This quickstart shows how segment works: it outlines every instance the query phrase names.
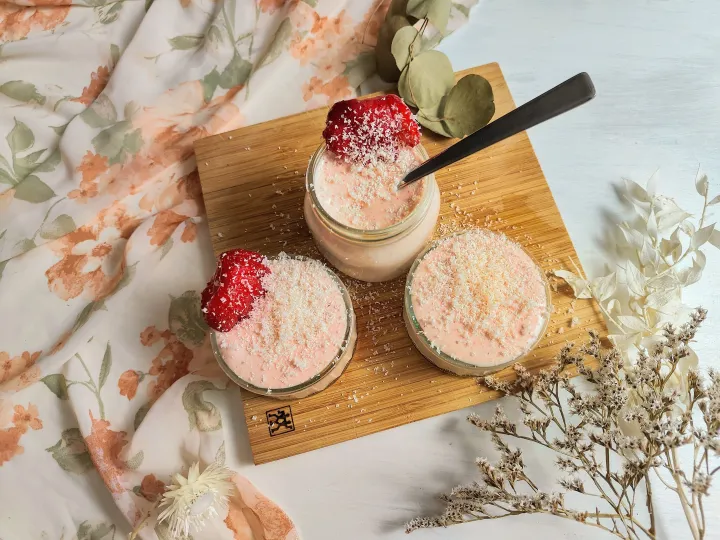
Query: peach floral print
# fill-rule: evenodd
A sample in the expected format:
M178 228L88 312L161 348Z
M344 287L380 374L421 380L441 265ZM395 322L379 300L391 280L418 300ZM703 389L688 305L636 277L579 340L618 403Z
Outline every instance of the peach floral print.
M154 474L148 474L142 480L140 486L140 495L147 500L153 502L157 500L159 496L163 494L165 490L165 484L156 478Z
M75 298L83 294L93 300L101 299L113 290L122 277L125 265L124 256L124 247L133 230L137 227L139 220L128 216L123 205L117 203L111 207L101 211L92 223L79 228L51 244L51 249L61 257L60 261L52 266L45 272L50 290L64 300Z
M110 491L114 494L121 494L124 490L120 480L125 467L119 455L124 446L128 444L126 431L114 431L109 429L110 423L103 419L95 419L90 411L91 427L91 433L85 439L90 456L97 470Z
M107 157L95 154L88 150L75 171L82 174L79 188L69 192L68 196L69 198L78 200L78 202L85 203L89 199L98 195L98 185L97 178L108 170L109 166Z
M43 4L50 5L57 5L52 7L37 7L17 6L7 3L0 3L0 43L19 40L25 38L34 30L52 30L64 21L69 13L70 7L66 5L62 6L57 2L50 1Z
M98 97L105 87L110 77L110 71L108 66L99 66L96 72L91 73L90 84L83 89L81 96L70 100L74 102L78 102L88 106Z
M172 384L185 375L189 373L189 366L193 356L192 351L188 348L169 330L159 331L156 327L152 326L145 329L141 334L140 340L143 345L150 346L162 339L164 346L153 360L148 375L158 378L148 384L148 392L151 402L155 402Z
M294 525L285 512L275 504L258 492L248 480L236 475L232 479L238 489L229 500L228 514L224 521L227 528L233 532L233 540L248 540L252 538L261 538L267 540L297 540L298 536Z
M35 382L40 378L40 368L34 364L42 352L40 351L32 353L25 351L19 355L11 358L7 352L0 351L0 390L5 391L17 391L25 388Z
M25 409L22 405L15 405L12 420L13 425L9 428L0 430L0 467L15 456L24 453L24 448L19 445L20 438L30 429L35 430L42 430L43 424L39 417L37 406L31 403Z
M159 246L164 244L181 223L186 222L185 230L181 236L182 242L189 242L195 239L195 233L194 224L186 216L180 215L172 210L166 210L157 214L151 227L148 232L150 239L150 245L154 245ZM188 227L188 223L192 223L193 228L192 231L186 234Z
M259 6L262 12L271 14L277 11L282 8L287 4L288 0L259 0Z
M135 396L139 385L141 374L134 370L126 370L121 376L118 381L118 387L121 395L126 396L128 400L132 400Z

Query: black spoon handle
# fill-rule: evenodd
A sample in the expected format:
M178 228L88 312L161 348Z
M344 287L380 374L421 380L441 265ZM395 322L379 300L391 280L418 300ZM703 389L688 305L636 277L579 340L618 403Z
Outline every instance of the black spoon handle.
M507 138L582 105L595 96L595 88L589 75L584 72L576 75L541 95L483 127L425 162L407 174L399 186L399 189L438 170Z

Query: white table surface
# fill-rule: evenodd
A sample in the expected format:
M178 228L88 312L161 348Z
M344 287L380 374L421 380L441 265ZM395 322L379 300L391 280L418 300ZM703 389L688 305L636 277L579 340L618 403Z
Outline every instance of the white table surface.
M600 239L610 214L623 211L612 187L624 176L643 183L658 166L663 174L659 191L675 197L690 212L702 203L694 188L694 176L699 163L710 176L712 192L720 192L720 2L711 0L483 0L472 11L470 22L439 47L450 56L456 70L498 61L518 105L580 71L588 71L597 87L597 99L582 108L531 130L532 142L581 261L589 273L602 266ZM235 426L236 439L227 450L230 463L291 514L305 540L404 539L403 524L414 516L432 514L443 509L434 496L459 484L475 480L474 457L494 455L487 438L466 422L467 409L273 463L253 467L244 427L239 392L233 392L223 407ZM549 516L525 516L412 533L412 539L530 538L534 539L612 538L596 529ZM686 291L685 301L707 307L711 312L696 347L702 364L720 366L718 348L720 321L720 251L709 248L707 268L700 285ZM690 538L674 494L657 492L660 538L677 539ZM548 488L556 473L549 457L531 449L524 455L530 471ZM720 538L720 484L705 508L714 526L707 538ZM493 403L473 408L477 413L492 414Z

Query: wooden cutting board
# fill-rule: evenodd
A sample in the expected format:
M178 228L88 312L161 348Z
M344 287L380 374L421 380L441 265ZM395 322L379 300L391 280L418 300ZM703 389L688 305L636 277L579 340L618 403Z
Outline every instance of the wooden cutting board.
M411 344L402 319L403 278L384 284L364 284L341 275L351 292L357 317L358 335L357 350L344 375L323 392L301 400L283 401L242 392L254 462L258 465L498 398L498 394L478 385L474 378L462 378L444 373L424 359ZM232 248L248 248L271 256L281 251L320 257L303 219L304 176L311 154L319 147L327 109L318 109L202 139L194 144L215 255ZM571 261L580 263L526 133L522 133L435 174L443 197L436 237L469 228L484 227L503 232L525 246L547 272L560 268L573 268ZM588 329L605 330L597 308L588 300L573 300L566 286L553 294L554 310L546 337L523 362L532 371L548 366L566 340L583 340ZM494 88L497 118L516 107L497 63L457 73L458 78L472 72L484 76ZM424 130L423 143L431 157L454 142ZM500 373L501 377L513 377L512 368Z

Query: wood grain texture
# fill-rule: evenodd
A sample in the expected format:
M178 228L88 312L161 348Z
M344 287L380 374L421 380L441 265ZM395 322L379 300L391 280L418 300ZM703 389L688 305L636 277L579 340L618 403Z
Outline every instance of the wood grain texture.
M344 375L324 392L298 401L287 402L242 392L254 463L265 463L497 398L497 394L477 385L474 379L445 374L427 361L413 348L402 321L402 295L404 278L383 284L365 284L342 276L351 292L358 321L358 342L356 352ZM303 219L304 175L310 156L319 145L327 109L319 109L199 140L195 149L215 254L239 246L272 255L282 251L319 257ZM436 174L442 195L441 218L435 235L440 236L459 230L481 226L500 231L524 245L546 272L563 267L571 268L578 259L526 133L521 133ZM590 300L574 301L565 288L553 294L554 311L547 333L537 348L522 361L531 370L547 367L565 341L581 338L589 328L603 329L602 319ZM515 106L498 64L490 64L458 73L458 77L474 72L487 78L495 91L496 117L505 114ZM295 430L270 437L266 412L290 404ZM425 132L422 142L432 156L453 142ZM499 373L502 378L514 376L511 368Z

